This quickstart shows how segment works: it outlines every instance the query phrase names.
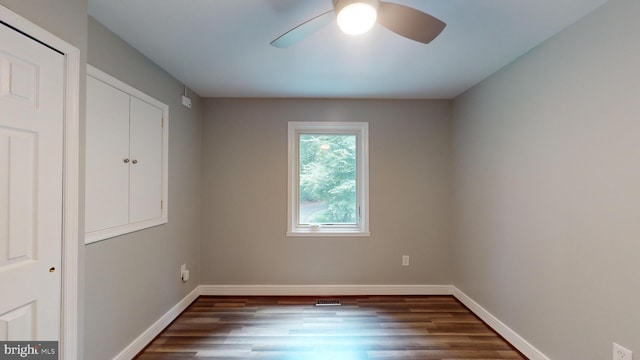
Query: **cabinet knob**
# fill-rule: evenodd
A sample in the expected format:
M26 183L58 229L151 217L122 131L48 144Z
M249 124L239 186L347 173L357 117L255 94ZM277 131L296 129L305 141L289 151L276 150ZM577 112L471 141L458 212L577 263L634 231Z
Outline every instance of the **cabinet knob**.
M125 162L123 163L129 163L129 161L131 160L127 159L122 160Z
M132 163L134 164L137 164L138 162L138 161L134 159L133 161L132 159Z
M50 273L56 272L54 271L56 270L55 267L51 267L49 270Z

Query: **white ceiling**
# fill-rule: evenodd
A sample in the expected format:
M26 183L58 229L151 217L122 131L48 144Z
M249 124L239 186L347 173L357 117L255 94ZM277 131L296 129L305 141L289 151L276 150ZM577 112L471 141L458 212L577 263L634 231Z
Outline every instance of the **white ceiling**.
M377 25L366 35L351 37L340 32L335 22L290 48L281 49L270 46L271 41L294 26L332 8L332 0L89 0L89 14L200 95L207 97L399 98L418 99L449 99L465 91L540 43L600 6L608 0L395 0L391 1L425 11L448 24L441 35L428 45L405 39Z

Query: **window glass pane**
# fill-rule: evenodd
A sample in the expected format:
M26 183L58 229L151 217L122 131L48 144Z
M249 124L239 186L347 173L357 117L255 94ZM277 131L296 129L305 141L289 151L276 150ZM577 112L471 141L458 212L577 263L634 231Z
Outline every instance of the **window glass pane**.
M356 135L346 134L300 134L299 141L299 224L357 224L356 171Z

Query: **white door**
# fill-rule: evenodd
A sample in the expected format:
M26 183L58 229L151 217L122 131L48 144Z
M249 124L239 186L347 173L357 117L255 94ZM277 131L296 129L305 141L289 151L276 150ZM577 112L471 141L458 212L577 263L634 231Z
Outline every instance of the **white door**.
M129 223L129 168L130 164L129 147L129 118L130 114L129 103L130 95L88 75L87 82L86 165L85 231L90 232L125 225Z
M7 27L0 23L0 289L0 340L59 340L60 333L62 210L64 56L53 50Z
M130 222L137 222L160 218L162 214L161 204L162 198L162 151L163 145L162 110L135 97L131 97L130 144L131 165L130 170Z

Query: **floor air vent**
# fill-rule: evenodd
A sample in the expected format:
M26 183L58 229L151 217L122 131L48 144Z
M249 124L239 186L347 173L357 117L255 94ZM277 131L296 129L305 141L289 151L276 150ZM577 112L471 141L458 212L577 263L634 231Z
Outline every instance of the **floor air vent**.
M341 304L339 299L318 299L316 302L316 306L340 306Z

